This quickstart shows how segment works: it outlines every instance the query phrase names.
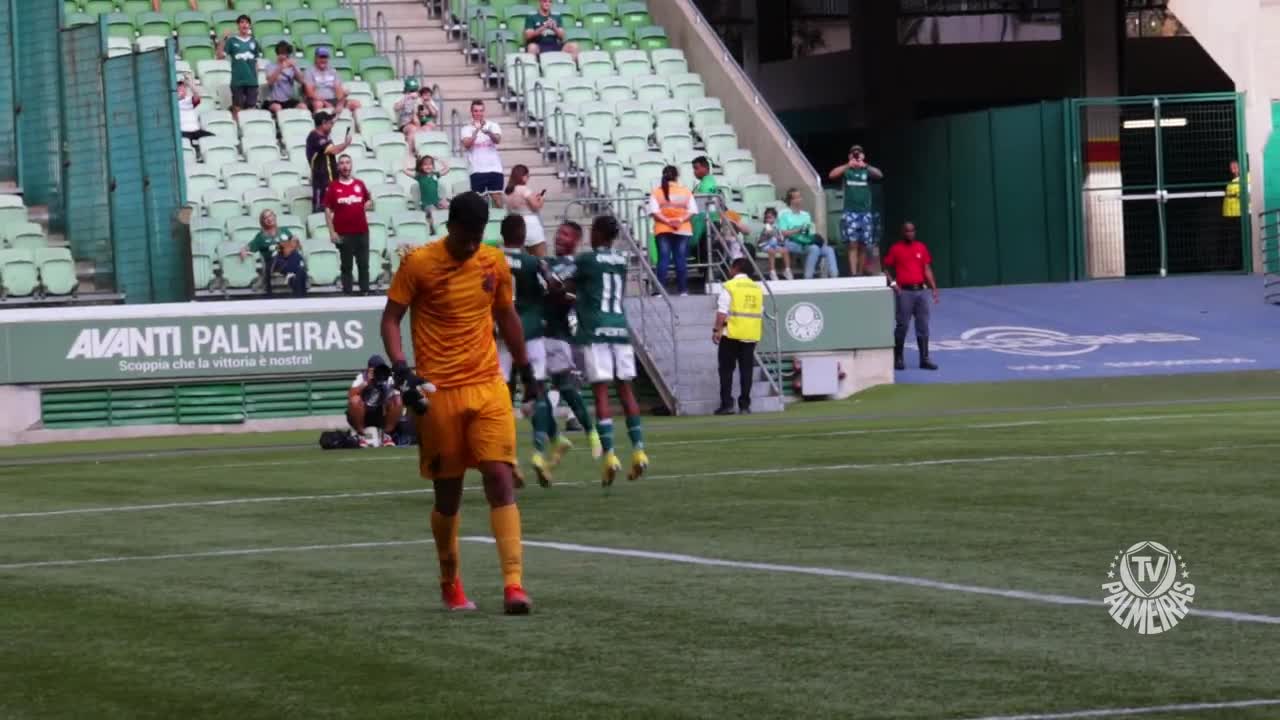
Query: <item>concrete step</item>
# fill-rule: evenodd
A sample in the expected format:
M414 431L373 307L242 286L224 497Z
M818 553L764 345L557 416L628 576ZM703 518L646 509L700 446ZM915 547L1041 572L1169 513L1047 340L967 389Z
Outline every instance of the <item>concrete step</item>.
M680 401L681 414L689 416L706 415L712 415L719 406L719 398L712 400ZM777 397L752 397L752 413L763 413L782 412L785 408L785 399Z

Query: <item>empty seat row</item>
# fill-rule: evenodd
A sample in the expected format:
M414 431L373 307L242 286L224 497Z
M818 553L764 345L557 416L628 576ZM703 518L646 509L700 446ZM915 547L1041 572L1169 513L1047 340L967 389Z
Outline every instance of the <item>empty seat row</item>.
M72 295L78 287L74 261L70 251L65 247L55 248L42 247L33 249L25 248L10 248L0 249L0 299L38 295Z

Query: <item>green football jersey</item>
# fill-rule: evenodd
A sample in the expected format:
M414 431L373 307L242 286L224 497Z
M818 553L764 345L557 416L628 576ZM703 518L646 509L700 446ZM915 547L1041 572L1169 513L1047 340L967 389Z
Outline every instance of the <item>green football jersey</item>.
M563 293L555 292L548 295L545 301L545 337L573 342L575 321L573 303L567 300ZM572 257L555 257L549 259L548 264L551 274L565 282L573 277L574 261Z
M542 259L517 249L505 248L504 251L513 276L514 301L521 320L525 340L540 338L544 336L544 311L547 288L543 273Z
M579 254L575 259L574 277L576 293L575 309L578 322L576 337L577 344L584 345L604 343L630 343L630 338L624 307L624 294L628 264L627 254L609 249L602 249Z
M226 56L230 61L232 74L230 83L232 87L253 87L258 85L257 59L263 55L256 39L252 35L247 39L234 35L226 39L224 49Z
M870 186L870 178L868 168L849 168L844 175L844 196L843 211L865 213L872 211L872 196Z

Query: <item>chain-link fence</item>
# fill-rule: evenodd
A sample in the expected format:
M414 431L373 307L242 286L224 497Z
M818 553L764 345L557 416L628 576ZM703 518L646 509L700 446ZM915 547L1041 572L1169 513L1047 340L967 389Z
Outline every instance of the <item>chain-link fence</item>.
M1072 187L1080 189L1074 218L1077 251L1089 277L1104 277L1248 270L1250 254L1249 192L1241 98L1234 94L1072 100L1069 121L1069 139L1074 155Z

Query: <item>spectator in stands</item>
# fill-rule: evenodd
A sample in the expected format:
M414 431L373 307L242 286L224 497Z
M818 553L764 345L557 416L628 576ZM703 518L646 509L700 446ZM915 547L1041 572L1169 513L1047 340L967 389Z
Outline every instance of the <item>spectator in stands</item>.
M350 110L354 113L360 106L359 102L348 98L346 89L337 72L330 64L331 49L322 46L315 50L313 66L304 73L303 81L310 108L314 112L324 109L332 111L336 115L340 115L343 110Z
M889 249L883 260L884 272L895 295L895 344L894 357L896 370L905 370L904 347L909 324L914 320L919 356L919 368L929 370L937 370L938 366L931 361L929 351L929 325L931 310L925 291L931 291L933 305L939 303L939 294L931 266L931 256L926 245L917 240L915 224L907 222L902 225L902 238Z
M660 185L652 191L648 204L648 211L655 223L654 228L659 255L657 275L660 282L665 283L668 271L674 258L677 288L681 296L688 296L687 266L690 240L693 234L692 219L698 212L693 193L678 182L678 169L673 166L665 166L662 172Z
M527 166L519 163L513 167L505 192L504 204L509 213L521 216L525 224L526 247L546 242L545 233L539 214L543 207L546 190L536 194L528 186L530 172Z
M846 246L851 275L855 277L869 272L869 267L874 251L872 200L870 180L883 180L883 173L877 168L868 164L864 150L859 144L850 148L848 162L831 170L829 179L843 181L843 211L841 224L842 236Z
M161 0L151 0L153 12L161 12ZM188 0L188 4L191 11L199 11L198 0ZM227 7L231 7L229 3Z
M706 240L708 222L716 222L721 218L717 208L723 206L723 199L719 197L707 197L720 195L716 179L712 176L710 162L706 156L698 156L692 162L694 177L698 182L693 191L697 201L704 210L692 219L694 254L698 263L706 263L708 244Z
M404 170L405 175L415 179L418 185L420 196L419 204L426 214L426 218L432 234L436 234L436 228L433 216L433 210L447 208L448 204L441 196L439 184L440 177L450 169L446 162L441 161L438 170L433 156L425 155L418 160L417 168Z
M194 85L180 78L177 82L177 99L180 121L180 129L182 136L191 142L199 158L201 152L198 140L215 134L201 128L198 115L196 109L201 102L201 98Z
M759 247L766 252L769 260L769 272L770 280L775 281L780 280L776 271L776 262L779 256L783 259L784 277L788 280L794 280L791 268L791 260L787 242L783 238L777 226L778 216L776 209L770 207L765 210L763 217L764 225L759 238Z
M392 380L391 369L381 355L374 355L369 358L366 369L357 375L349 390L347 416L349 424L359 437L361 448L373 445L366 436L366 430L371 426L380 432L379 446L395 447L393 435L403 415L403 401Z
M424 130L435 130L439 121L440 111L438 104L434 100L432 88L424 85L419 89L418 118L418 124Z
M393 108L397 116L397 129L404 134L410 153L416 156L416 134L421 130L425 129L420 121L423 99L420 93L419 80L415 77L407 77L404 81L404 94L401 99L396 102ZM427 102L431 102L428 90Z
M243 260L252 252L258 253L263 263L265 293L269 296L273 294L271 278L273 274L279 274L284 276L294 296L306 295L307 277L305 262L300 251L300 240L288 229L279 227L275 211L268 209L260 213L260 231L250 243L241 249L240 256Z
M257 60L263 56L262 50L252 32L252 22L248 15L241 14L237 19L238 35L232 36L230 30L226 31L217 48L217 58L224 59L230 57L231 73L231 109L238 121L238 112L243 109L252 109L258 107L258 75Z
M803 200L799 190L792 188L787 191L785 198L787 207L779 214L777 228L787 245L787 249L790 254L801 254L805 256L805 279L812 279L816 274L820 260L825 261L825 276L830 277L838 276L837 262L834 250L821 235L816 233L810 214L803 207Z
M551 12L551 0L540 0L538 12L524 18L524 39L529 53L537 55L543 52L565 51L576 60L579 50L576 43L564 43L566 32L562 24L561 16Z
M1231 179L1225 188L1222 206L1223 230L1223 237L1227 240L1222 247L1227 248L1235 247L1240 241L1242 231L1241 222L1242 211L1241 198L1241 171L1239 161L1232 159L1229 165Z
M334 124L334 116L326 112L317 112L314 117L316 128L308 135L305 149L307 161L311 171L311 181L313 192L313 212L322 212L324 208L324 198L328 186L338 175L337 157L344 152L352 144L352 130L348 128L344 142L337 144L332 143L331 134Z
M463 127L460 132L460 137L470 169L471 191L482 194L488 194L496 205L500 205L502 192L504 188L504 174L502 162L497 148L502 136L501 129L498 124L485 119L485 103L477 98L470 105L471 123Z
M352 176L353 161L350 155L343 154L338 159L338 179L328 185L325 195L325 213L332 240L338 247L340 253L342 286L344 294L353 295L352 262L357 265L359 276L360 295L368 295L370 287L369 262L369 229L367 213L374 208L373 197L363 182Z
M268 96L261 106L274 114L283 109L291 109L299 106L298 91L302 86L302 72L297 66L293 57L294 50L291 44L282 40L275 47L277 60L266 67L266 76L268 87Z
M716 224L720 242L719 251L723 253L724 262L728 263L749 256L755 258L757 250L756 245L742 241L744 237L749 237L753 230L736 211L726 208L720 216L720 222Z

